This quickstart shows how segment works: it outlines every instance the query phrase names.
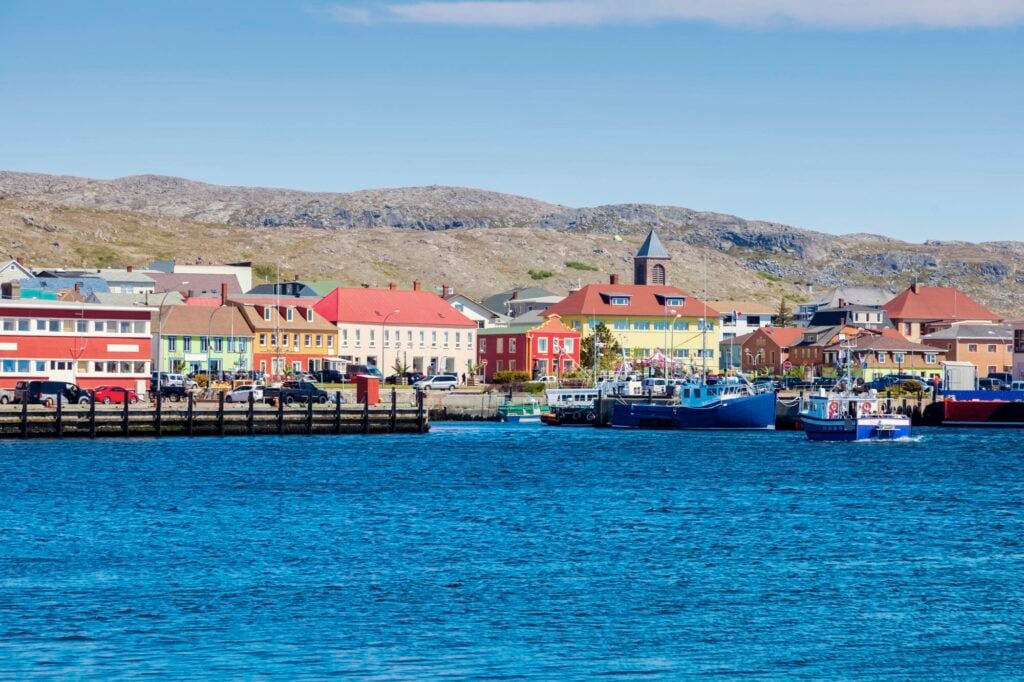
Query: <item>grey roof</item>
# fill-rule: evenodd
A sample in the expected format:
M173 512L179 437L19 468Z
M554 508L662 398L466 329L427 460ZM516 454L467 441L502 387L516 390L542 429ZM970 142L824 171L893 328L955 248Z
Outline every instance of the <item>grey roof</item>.
M270 283L258 285L246 292L246 296L276 296L274 295L297 297L318 298L322 298L321 294L304 282L292 281L286 282Z
M965 339L987 339L1009 341L1013 339L1013 326L1009 324L994 324L990 325L974 324L957 324L950 327L931 333L921 338L925 341Z
M109 284L104 280L94 276L90 277L36 277L20 281L22 291L31 290L49 291L58 292L69 289L74 289L75 285L79 283L82 296L87 297L94 292L109 292Z
M896 292L881 287L863 286L845 286L835 288L814 299L810 304L820 307L838 307L840 298L848 305L872 306L879 307L887 303L896 296Z
M637 258L671 259L671 257L666 250L654 230L651 230L636 255Z
M554 296L554 293L542 288L536 287L524 287L509 290L498 293L488 297L479 302L485 307L496 312L501 312L505 311L505 303L512 298L513 293L519 292L517 298L533 298L549 296Z
M126 293L94 292L89 297L89 301L105 305L128 306L136 305L145 306L180 305L184 303L184 299L179 292L169 292L164 299L165 294L137 293L138 294Z
M196 295L207 294L219 296L221 283L228 283L228 295L238 295L242 293L237 277L233 275L219 275L200 273L163 273L151 271L147 275L155 281L155 293L160 293L168 291L191 291Z
M129 272L123 269L102 269L97 271L97 275L109 283L132 283L144 286L150 286L154 284L154 280L146 274L135 271Z

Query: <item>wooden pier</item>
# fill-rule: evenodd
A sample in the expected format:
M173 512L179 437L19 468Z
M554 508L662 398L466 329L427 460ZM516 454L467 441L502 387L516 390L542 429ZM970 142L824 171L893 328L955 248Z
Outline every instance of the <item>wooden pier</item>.
M225 404L223 392L212 405L197 403L190 395L185 402L168 403L158 398L151 408L125 404L112 409L97 406L94 400L86 405L67 406L59 402L51 408L35 408L23 403L18 409L0 412L0 440L27 439L235 436L277 435L318 435L408 433L426 433L429 429L429 417L424 408L422 394L418 395L415 408L398 407L396 393L392 391L389 404L372 407L368 404L343 405L337 392L334 402L323 405L306 404L288 408L282 403L265 407L263 403Z

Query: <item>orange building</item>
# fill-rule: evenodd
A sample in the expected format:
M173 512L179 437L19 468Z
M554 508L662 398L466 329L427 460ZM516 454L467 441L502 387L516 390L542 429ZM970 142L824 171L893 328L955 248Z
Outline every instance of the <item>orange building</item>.
M991 373L1013 371L1014 332L1012 324L957 324L922 337L922 342L944 352L948 360L974 363L977 368L979 377L984 377Z
M251 299L244 302L234 301L229 302L238 307L253 333L253 368L273 379L301 371L316 372L324 368L325 360L337 359L338 343L338 332L336 327L317 313L312 307L319 299L309 299L270 300L253 303Z
M794 365L801 364L791 357L791 348L803 340L806 330L802 328L787 328L763 327L750 334L742 344L742 351L741 366L744 372L766 372L772 375L779 376L784 372L783 364L790 360Z
M962 292L954 288L934 287L925 286L915 283L882 307L898 331L905 337L914 342L920 342L922 337L957 323L991 323L1000 322L1001 318Z

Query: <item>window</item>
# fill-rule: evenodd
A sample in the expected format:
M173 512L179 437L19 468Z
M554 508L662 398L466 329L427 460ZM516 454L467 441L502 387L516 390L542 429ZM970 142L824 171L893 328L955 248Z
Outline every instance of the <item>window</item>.
M49 332L61 332L61 325L59 320L49 320L48 323L47 328Z
M288 346L290 341L290 334L284 331L281 335L281 345L284 346Z
M977 352L978 348L977 344L968 344L968 349L967 347L968 352Z
M437 343L437 331L432 329L431 334L431 344L436 347Z
M182 336L182 350L186 353L190 353L192 349L192 336Z
M303 340L304 345L307 347L311 347L312 343L312 335L310 334L305 334Z
M676 320L673 325L673 331L685 331L689 330L689 325L688 321Z
M263 317L265 321L270 321L271 319L271 308L266 306L263 310Z
M570 354L574 352L574 338L568 337L563 339L563 351Z
M30 321L26 319L19 319L17 323L17 331L30 331ZM101 324L100 322L96 324ZM102 330L102 328L99 329Z
M319 348L320 347L322 347L323 343L323 335L318 333L315 337L315 346Z
M411 346L413 342L413 332L410 328L410 330L407 330L407 343Z
M986 350L990 353L995 353L997 348L997 344L989 344Z
M668 321L662 320L658 320L653 323L653 329L656 331L667 331L669 327Z
M504 338L499 336L496 340L496 352L500 354L504 352Z
M376 338L375 333L375 329L370 328L369 333L369 342L371 346L375 344Z
M665 300L665 306L672 307L681 306L685 305L685 297L667 297Z
M509 362L509 370L513 372L516 368L516 360L512 358Z
M548 339L544 337L540 337L542 338L538 338L538 353L548 353Z
M910 323L903 323L904 333L905 336L908 336L912 334L912 324Z
M449 343L449 331L445 330L443 334L443 342L445 347L448 347Z
M495 371L499 372L503 371L503 361L501 360L497 360L496 363Z
M486 353L487 349L487 339L485 338L480 338L479 345L479 349L482 353Z
M357 329L354 330L355 339L355 343L358 345L362 344L361 343L361 330L357 328Z
M313 322L314 316L314 311L311 307L306 310L306 318L307 322Z
M650 328L650 322L646 320L639 320L635 321L633 326L635 331L648 331Z
M511 338L510 337L508 346L510 354L511 353L515 353L517 348L517 342L515 338Z
M466 341L467 347L472 347L473 341L473 336L472 332L467 332L466 337Z
M925 353L925 363L932 365L936 363L937 355L934 353Z
M759 326L761 321L760 316L756 316L748 315L746 318L747 324L750 326Z
M883 352L878 352L876 355L878 363L883 364L887 362L887 353Z
M610 304L616 306L628 306L630 302L630 297L626 296L610 296Z
M461 332L456 330L455 335L455 344L456 348L460 348L461 346Z
M46 320L35 320L35 327L36 331L45 331L47 326Z
M903 353L894 353L894 362L898 363L899 364L903 364L905 361L905 354Z
M652 272L651 283L657 285L664 285L666 282L666 269L661 263L653 265Z
M419 334L419 343L421 347L424 346L425 342L425 331L420 329Z
M209 346L209 337L204 336L200 337L200 353L204 353L208 352Z
M334 339L333 335L327 335L327 348L329 349L333 349L334 345Z
M613 329L618 330L629 330L629 324L628 320L618 320L618 319L614 321Z
M214 352L221 353L224 349L224 341L223 337L214 337L213 342L213 346Z
M714 331L714 321L702 319L698 321L697 327L698 331L705 331L710 332Z
M258 339L258 343L260 347L266 347L266 345L267 335L264 333L260 333ZM244 344L244 339L243 342Z
M132 326L131 322L123 321L119 323L119 332L123 334L127 334L132 332Z
M45 361L36 361L35 364L35 370L36 372L40 372L45 371Z
M291 306L286 309L286 320L290 322L291 321L293 321L294 314L294 310Z
M176 352L177 348L177 336L168 336L167 339L167 348L168 352Z
M270 346L273 347L277 347L278 343L278 337L276 333L271 333L270 336Z

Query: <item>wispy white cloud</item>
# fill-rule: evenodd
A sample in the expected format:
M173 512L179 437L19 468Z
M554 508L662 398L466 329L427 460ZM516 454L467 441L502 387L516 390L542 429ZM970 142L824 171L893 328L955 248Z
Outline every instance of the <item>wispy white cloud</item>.
M372 9L357 9L335 6L332 15L339 21L364 23L382 21L443 25L524 28L679 22L705 22L736 27L768 27L778 25L792 25L841 29L865 29L915 27L936 29L998 27L1024 24L1024 0L422 0L379 4Z

